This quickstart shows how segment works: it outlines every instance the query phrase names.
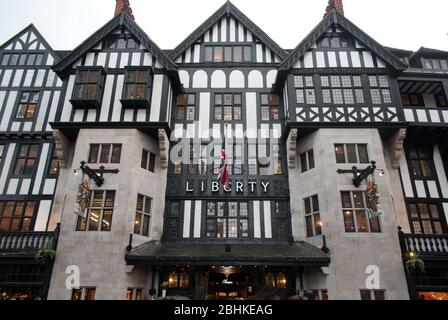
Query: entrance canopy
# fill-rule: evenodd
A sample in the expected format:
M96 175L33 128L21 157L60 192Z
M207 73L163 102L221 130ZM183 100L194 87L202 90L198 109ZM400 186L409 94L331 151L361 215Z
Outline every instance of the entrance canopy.
M211 266L215 265L262 266L301 267L319 267L328 266L330 259L329 255L325 253L321 250L305 242L300 242L292 244L265 244L261 245L243 244L199 244L169 243L161 244L158 242L150 242L138 247L126 255L126 261L130 264L144 263L150 265L162 266L165 265L190 265Z

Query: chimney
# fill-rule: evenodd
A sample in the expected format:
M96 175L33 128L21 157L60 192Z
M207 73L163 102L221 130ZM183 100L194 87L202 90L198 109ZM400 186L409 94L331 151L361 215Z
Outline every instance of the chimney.
M324 17L325 18L331 14L332 10L336 10L339 14L344 15L343 1L341 0L329 0Z
M116 0L115 17L119 15L123 12L124 12L133 20L135 20L132 9L130 6L129 0Z

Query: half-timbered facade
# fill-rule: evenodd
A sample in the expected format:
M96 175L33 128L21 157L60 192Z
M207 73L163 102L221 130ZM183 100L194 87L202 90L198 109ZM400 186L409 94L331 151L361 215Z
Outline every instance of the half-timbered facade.
M136 23L128 0L118 0L114 18L70 52L54 52L32 24L0 47L0 263L0 292L18 298L46 298L53 299L143 299L182 296L198 299L286 299L297 294L319 299L443 299L448 295L447 274L448 147L445 142L445 124L448 120L448 52L424 48L415 52L383 47L344 16L342 0L330 0L324 18L293 51L282 48L230 2L226 3L173 50L161 50ZM43 249L55 249L55 259L34 260ZM221 178L225 166L230 174L228 183ZM426 272L417 268L424 263Z
M0 47L0 157L0 253L0 292L8 297L33 299L46 297L51 270L51 263L42 265L35 261L35 256L40 249L54 247L57 241L55 230L58 220L53 218L51 214L59 172L59 166L53 136L53 131L49 123L55 120L63 85L61 79L50 69L61 53L54 51L34 26L30 25Z

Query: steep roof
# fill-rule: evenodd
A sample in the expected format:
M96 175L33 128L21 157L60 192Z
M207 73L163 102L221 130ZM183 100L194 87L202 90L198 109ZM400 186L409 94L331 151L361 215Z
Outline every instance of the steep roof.
M62 72L78 60L83 55L100 41L116 29L117 27L124 26L139 40L162 65L167 71L177 71L177 66L147 35L126 13L123 12L111 20L77 47L54 66L53 68L55 72Z
M281 59L285 58L287 55L285 51L261 29L228 0L224 5L220 8L191 34L170 53L170 58L174 60L180 56L183 52L201 38L203 34L224 17L231 15L249 30L262 42L268 47Z
M369 49L388 64L392 68L398 71L403 71L408 67L388 50L360 29L350 21L333 9L332 13L322 20L308 36L292 51L284 61L280 63L279 68L280 71L285 71L290 69L318 40L331 26L336 25L346 30L350 34L362 43Z

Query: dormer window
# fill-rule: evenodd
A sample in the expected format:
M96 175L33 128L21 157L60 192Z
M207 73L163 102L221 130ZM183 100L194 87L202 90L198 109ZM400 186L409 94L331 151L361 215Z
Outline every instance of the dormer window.
M150 97L151 79L152 77L150 68L130 68L130 67L126 69L126 75L123 93L123 97L121 101L124 106L130 108L149 108L150 104Z
M92 108L97 108L101 106L101 103L103 92L105 73L103 68L90 68L86 69L78 69L77 72L76 79L71 102L75 108L83 108L87 109Z

